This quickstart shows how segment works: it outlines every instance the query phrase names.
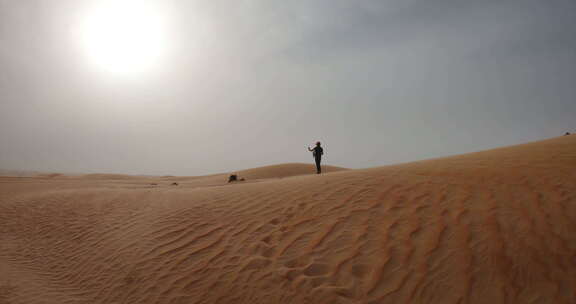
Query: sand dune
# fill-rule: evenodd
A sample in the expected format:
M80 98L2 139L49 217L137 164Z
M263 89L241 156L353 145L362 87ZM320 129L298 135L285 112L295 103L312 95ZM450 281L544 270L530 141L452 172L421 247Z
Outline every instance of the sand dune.
M346 170L320 175L303 175L292 165L239 171L258 182L226 184L221 175L183 179L172 177L125 180L81 179L0 178L0 303L576 303L576 136L567 136L529 144L445 158L362 170ZM166 185L171 180L180 180L178 187Z
M93 174L86 174L79 177L85 179L106 180L118 180L127 179L144 178L146 178L142 176L138 176L121 174L100 174L97 173Z
M238 171L238 175L241 177L245 177L249 179L259 179L280 178L296 176L301 175L314 174L316 170L315 164L293 163L288 163L290 164L285 164L261 167L252 169ZM333 166L322 166L322 171L325 173L335 172L339 171L348 170L340 167Z

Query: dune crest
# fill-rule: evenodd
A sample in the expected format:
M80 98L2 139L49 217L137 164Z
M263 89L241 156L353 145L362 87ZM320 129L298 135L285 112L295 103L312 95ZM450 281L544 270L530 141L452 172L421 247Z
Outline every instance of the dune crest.
M143 187L142 181L92 181L84 179L43 180L0 177L0 303L394 303L576 303L576 137L568 136L528 144L445 158L362 170L344 170L324 175L301 175L297 165L249 169L238 174L263 180L253 183L214 186L199 177L177 187ZM143 178L145 182L163 179Z
M316 174L316 169L314 164L296 163L288 163L284 164L267 166L244 170L239 170L239 176L254 179L258 179L281 178L303 175ZM323 165L322 168L322 173L328 173L349 170L344 168L335 166Z

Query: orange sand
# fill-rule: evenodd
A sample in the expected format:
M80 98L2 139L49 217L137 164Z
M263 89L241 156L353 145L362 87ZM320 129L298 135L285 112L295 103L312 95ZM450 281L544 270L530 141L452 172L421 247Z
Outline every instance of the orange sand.
M226 184L226 174L203 177L133 177L117 175L0 177L0 303L363 303L576 303L576 136L567 136L539 142L458 156L362 170L343 170L317 176L312 165L290 164L253 169L237 172L248 181Z

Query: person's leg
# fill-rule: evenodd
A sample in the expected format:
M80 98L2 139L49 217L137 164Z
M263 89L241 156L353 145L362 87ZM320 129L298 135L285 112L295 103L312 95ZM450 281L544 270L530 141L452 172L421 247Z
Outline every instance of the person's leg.
M316 158L315 161L316 162L317 174L320 174L321 172L321 167L320 162L321 164L321 158Z

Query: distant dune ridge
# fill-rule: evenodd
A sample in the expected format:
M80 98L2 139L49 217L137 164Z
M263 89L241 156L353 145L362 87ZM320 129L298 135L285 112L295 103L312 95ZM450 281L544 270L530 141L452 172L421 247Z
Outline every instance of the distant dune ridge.
M237 171L247 182L226 184L226 174L190 178L105 176L58 178L32 178L0 177L0 303L473 303L576 303L576 136L565 136L538 142L464 155L361 170L327 168L328 174L314 175L313 165L289 164Z
M288 163L290 164L285 164L261 167L252 169L244 170L239 171L239 176L251 179L281 178L294 176L311 174L315 173L316 168L314 164L294 163ZM325 173L335 172L339 171L348 170L340 167L326 165L328 166L322 166L322 171Z

